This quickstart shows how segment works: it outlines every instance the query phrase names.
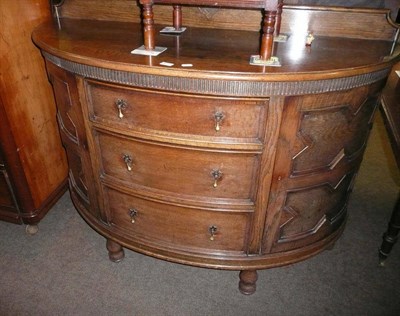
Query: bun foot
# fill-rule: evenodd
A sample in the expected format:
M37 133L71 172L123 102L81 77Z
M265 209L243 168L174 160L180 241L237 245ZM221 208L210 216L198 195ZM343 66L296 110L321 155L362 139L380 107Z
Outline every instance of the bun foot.
M38 231L39 229L37 225L26 225L26 226L25 230L28 235L35 235Z
M239 282L239 290L242 294L249 295L255 293L256 289L256 282L258 278L257 271L255 270L241 270L239 274L240 281Z
M120 262L124 257L124 252L123 247L119 244L107 238L106 247L109 253L109 259L113 262Z

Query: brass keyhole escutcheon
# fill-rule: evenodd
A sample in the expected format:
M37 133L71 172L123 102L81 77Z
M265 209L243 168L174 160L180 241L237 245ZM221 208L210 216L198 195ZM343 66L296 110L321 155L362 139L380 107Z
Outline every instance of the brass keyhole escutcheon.
M115 101L115 104L117 108L118 112L118 118L121 119L124 117L124 111L127 107L127 101L122 99L119 99Z
M133 160L131 156L127 154L125 154L122 156L124 163L125 161L126 166L128 171L131 171L132 169L133 164Z
M129 214L131 221L132 225L133 224L136 222L136 218L138 213L137 210L132 208L133 209L129 209Z
M208 230L210 234L210 240L213 241L214 241L215 237L216 234L218 229L217 226L213 225L211 226L210 226Z
M225 116L223 116L225 115L221 112L218 111L214 113L215 129L215 131L219 132L221 128L221 124Z
M213 170L212 173L211 173L214 180L213 186L215 189L218 185L218 181L222 178L222 172L219 170Z

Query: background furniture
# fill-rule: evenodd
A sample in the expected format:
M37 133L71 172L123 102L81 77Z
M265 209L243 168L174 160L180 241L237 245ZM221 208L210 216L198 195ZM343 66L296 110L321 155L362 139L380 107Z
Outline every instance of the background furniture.
M398 63L393 68L393 70L389 78L386 86L382 94L381 103L381 111L389 137L396 161L400 170L400 80L396 71L400 71L400 64ZM400 229L400 195L395 206L389 223L388 228L383 237L383 241L379 251L379 257L381 265L383 265L393 246L396 243Z
M32 43L30 35L33 28L44 21L49 20L51 15L48 1L44 0L26 1L8 1L1 1L0 37L0 59L1 63L0 88L0 219L19 224L25 223L31 225L26 228L32 232L36 232L36 225L49 209L66 190L67 164L64 150L61 145L59 133L55 118L56 114L53 94L45 72L44 64L40 53Z
M158 36L157 43L169 49L157 57L132 55L130 51L143 43L139 14L140 10L130 2L117 2L111 8L106 1L96 1L97 7L71 0L56 8L57 22L42 25L33 32L33 40L42 50L56 98L61 136L68 155L71 195L77 209L89 224L106 237L110 259L117 262L124 257L123 247L175 262L210 268L240 270L240 291L245 294L254 294L258 269L280 266L305 259L331 246L340 235L345 223L347 201L362 158L378 99L393 64L399 59L398 47L392 45L397 27L386 20L388 11L338 8L285 6L282 15L282 32L291 33L288 42L275 44L275 54L281 59L282 67L269 68L249 65L248 57L258 50L260 12L216 8L212 10L190 7L184 15L190 30L181 36ZM170 21L171 6L160 6L156 22ZM311 47L304 45L310 31L316 38ZM365 22L371 27L365 31Z

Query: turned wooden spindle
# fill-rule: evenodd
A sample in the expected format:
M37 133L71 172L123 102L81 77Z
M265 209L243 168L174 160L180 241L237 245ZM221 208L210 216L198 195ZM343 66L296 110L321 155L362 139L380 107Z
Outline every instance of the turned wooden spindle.
M176 30L180 30L182 25L182 10L180 5L173 5L173 26L175 29Z
M260 58L262 60L266 60L270 59L272 55L274 35L276 17L277 13L277 11L264 11L263 27L262 29L263 31L261 39Z
M275 35L278 36L280 35L281 24L282 18L283 0L279 0L277 8L276 22L275 25Z
M229 1L229 6L237 8L256 8L263 9L264 11L260 53L259 59L263 61L267 61L271 59L272 55L276 19L278 20L277 31L279 35L283 0L267 0L261 3L258 1L250 1L245 4L237 0L235 1ZM204 5L215 6L214 1L208 0L199 1L189 0L180 1L170 0L140 0L140 4L142 5L142 15L144 30L144 46L145 50L155 50L155 31L154 26L153 3L173 4L173 28L177 31L182 30L182 11L181 4L194 5Z
M142 5L142 17L143 21L144 39L144 45L146 50L154 50L155 46L155 35L154 22L153 5L153 1L149 0L143 0L141 1Z

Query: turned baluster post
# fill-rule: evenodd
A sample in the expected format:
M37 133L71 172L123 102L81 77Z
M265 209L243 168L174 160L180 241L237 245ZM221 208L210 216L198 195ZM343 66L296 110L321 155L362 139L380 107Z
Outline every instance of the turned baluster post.
M266 60L270 59L272 55L273 45L274 31L275 27L275 23L277 11L265 11L264 15L263 28L262 27L263 32L261 40L260 59L265 60Z
M151 0L141 0L142 8L142 15L144 31L144 45L146 50L154 50L155 46L155 35L154 22L153 5L153 1Z
M275 27L275 35L278 36L280 35L280 31L281 27L282 16L283 0L279 0L277 10L276 20Z
M180 30L182 25L182 10L180 5L173 5L173 26L175 29L176 30Z

